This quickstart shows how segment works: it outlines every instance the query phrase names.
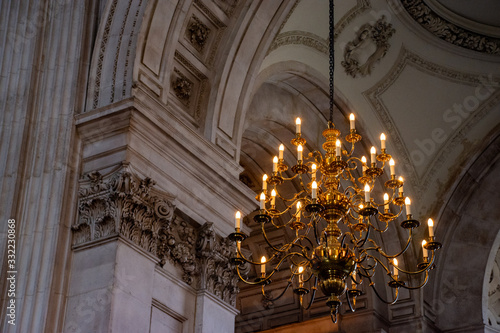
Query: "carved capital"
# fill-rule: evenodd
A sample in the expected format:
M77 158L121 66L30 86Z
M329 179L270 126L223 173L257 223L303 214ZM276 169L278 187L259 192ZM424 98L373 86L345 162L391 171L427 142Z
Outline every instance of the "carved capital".
M73 233L73 245L77 246L91 241L95 241L112 236L119 235L131 241L154 255L158 255L161 242L161 235L171 222L175 207L167 200L151 193L151 189L155 182L148 178L140 179L124 169L104 177L97 171L88 174L86 179L81 181L79 192L78 207L78 219L72 227Z
M149 178L141 178L124 168L105 176L96 171L88 174L80 183L78 205L78 218L72 226L74 248L88 243L115 237L125 238L158 258L158 264L163 266L167 261L181 268L183 281L191 285L206 289L234 307L238 290L238 278L230 261L235 252L235 248L233 242L216 234L212 223L207 222L201 227L176 210L167 195L161 193L153 188L155 182Z
M227 238L223 238L215 234L212 222L207 222L199 230L197 246L197 253L201 266L201 287L214 294L231 305L235 307L236 300L236 296L239 291L238 284L238 277L236 273L234 265L230 262L230 258L234 256L236 249L233 242Z

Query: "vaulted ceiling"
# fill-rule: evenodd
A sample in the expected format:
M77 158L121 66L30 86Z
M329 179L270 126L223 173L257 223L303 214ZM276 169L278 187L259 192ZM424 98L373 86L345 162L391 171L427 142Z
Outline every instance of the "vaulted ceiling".
M491 1L481 1L472 8L470 2L462 1L340 1L335 3L335 85L336 103L340 108L336 122L337 126L345 131L349 112L356 113L358 126L367 141L366 146L380 145L378 137L383 131L388 137L388 150L395 156L398 172L404 175L410 195L414 197L422 214L436 213L468 166L499 132L500 116L500 46L498 22L492 13L495 6ZM328 118L328 2L319 0L298 1L282 25L261 65L252 104L247 113L246 130L242 145L242 165L254 166L261 163L260 173L268 168L280 142L288 143L293 132L293 120L301 115L310 144L318 146L322 142L321 133ZM254 155L255 145L260 145L268 154Z

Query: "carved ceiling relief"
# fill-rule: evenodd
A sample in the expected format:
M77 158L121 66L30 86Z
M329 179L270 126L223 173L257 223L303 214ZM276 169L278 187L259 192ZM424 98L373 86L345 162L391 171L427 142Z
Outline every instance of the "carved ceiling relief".
M163 266L167 261L181 268L183 281L195 287L209 291L234 307L238 290L238 278L230 260L235 250L233 242L216 234L212 223L208 222L201 226L183 218L166 196L153 189L155 182L148 178L141 178L123 168L105 177L96 171L90 173L80 182L78 205L78 218L72 226L73 236L73 246L77 248L88 243L115 237L125 238L158 258L158 265Z
M358 75L365 76L370 74L375 64L383 58L387 52L390 45L388 41L395 32L391 24L385 21L385 16L383 16L372 25L368 23L363 25L358 31L356 38L352 41L348 42L344 50L344 59L341 63L348 75L355 77Z
M403 0L401 3L412 18L427 30L439 38L447 42L463 48L479 52L496 55L500 54L500 39L476 33L460 27L452 23L441 17L435 12L422 0Z
M193 83L186 78L179 70L175 69L174 70L175 75L172 81L172 88L176 96L185 106L190 107L190 100L192 93L193 87Z
M192 16L186 32L187 38L193 46L200 52L202 52L205 46L210 34L210 29L205 25L196 17Z

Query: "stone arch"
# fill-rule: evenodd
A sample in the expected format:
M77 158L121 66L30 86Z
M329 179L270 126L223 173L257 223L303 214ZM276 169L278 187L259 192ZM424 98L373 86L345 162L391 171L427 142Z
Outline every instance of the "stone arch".
M500 133L498 129L483 146L480 153L461 178L441 213L436 231L439 241L445 245L439 255L435 277L431 287L424 291L425 303L433 309L427 313L428 317L435 318L436 325L442 330L461 330L483 332L487 321L486 313L489 276L498 246L500 229L500 211L493 206L500 201L500 194L497 190L500 185Z
M253 95L258 88L256 81L257 74L269 48L283 21L292 8L294 1L253 1L242 19L241 24L236 32L238 40L232 44L231 49L227 50L228 56L224 58L225 63L221 64L220 70L215 81L217 85L213 90L208 105L206 126L205 131L210 140L229 153L238 161L246 111L251 103Z
M126 1L108 0L98 23L98 29L93 51L89 73L89 79L87 91L86 111L101 107L123 99L131 95L133 66L135 57L137 38L148 1L144 0L136 1L132 0Z

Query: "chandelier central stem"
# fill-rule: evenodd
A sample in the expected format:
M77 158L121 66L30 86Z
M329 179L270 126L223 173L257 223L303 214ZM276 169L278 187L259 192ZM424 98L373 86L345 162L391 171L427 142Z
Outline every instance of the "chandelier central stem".
M334 1L332 0L329 3L329 88L330 102L329 127L333 125L334 96Z

